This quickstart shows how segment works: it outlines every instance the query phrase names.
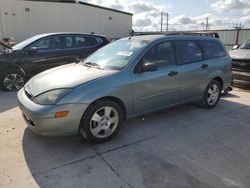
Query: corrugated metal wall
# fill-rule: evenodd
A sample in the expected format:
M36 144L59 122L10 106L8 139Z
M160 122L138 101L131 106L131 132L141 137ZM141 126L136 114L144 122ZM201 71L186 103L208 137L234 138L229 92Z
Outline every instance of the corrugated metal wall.
M29 1L11 0L0 0L0 37L14 37L18 42L22 40L40 33L57 32L77 32L103 34L110 38L119 38L129 36L132 29L132 15L116 12L95 7L71 3L62 3L40 2Z
M233 29L231 30L218 30L214 31L219 33L220 38L223 42L227 48L228 49L232 49L232 47L236 44L240 44L246 40L250 38L250 29L243 29L239 30Z

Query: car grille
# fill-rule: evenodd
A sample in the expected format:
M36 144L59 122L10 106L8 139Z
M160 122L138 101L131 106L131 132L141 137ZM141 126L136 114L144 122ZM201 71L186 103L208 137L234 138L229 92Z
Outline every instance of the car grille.
M244 60L233 59L232 62L232 69L235 70L246 71L250 71L250 59Z

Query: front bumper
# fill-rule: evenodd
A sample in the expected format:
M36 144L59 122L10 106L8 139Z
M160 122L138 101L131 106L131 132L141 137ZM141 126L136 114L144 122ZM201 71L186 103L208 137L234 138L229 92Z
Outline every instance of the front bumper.
M88 106L87 104L77 103L72 104L48 105L40 105L35 103L28 98L25 94L24 90L22 88L18 93L18 104L23 114L23 118L31 130L40 135L49 136L70 135L74 135L78 134L78 130L81 118ZM68 115L64 117L59 118L55 118L55 113L61 111L69 111Z
M233 70L232 72L233 78L233 84L248 85L250 85L250 72L246 72Z

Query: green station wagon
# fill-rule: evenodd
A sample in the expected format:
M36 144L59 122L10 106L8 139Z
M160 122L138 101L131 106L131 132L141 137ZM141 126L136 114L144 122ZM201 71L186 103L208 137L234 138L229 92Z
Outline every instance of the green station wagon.
M18 91L19 106L23 114L24 119L30 128L39 135L66 135L79 134L83 136L92 143L99 143L107 141L113 138L118 132L124 119L131 118L139 115L143 115L186 103L198 102L202 107L211 108L215 106L219 101L221 92L231 85L231 59L223 45L218 39L201 36L161 35L146 35L124 38L110 44L100 49L82 62L62 66L48 70L37 75L28 81L22 89Z

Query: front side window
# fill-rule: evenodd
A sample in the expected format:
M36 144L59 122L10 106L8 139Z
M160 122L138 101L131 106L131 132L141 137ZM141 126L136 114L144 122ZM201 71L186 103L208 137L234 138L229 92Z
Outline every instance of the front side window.
M194 41L176 41L175 44L176 44L176 48L178 64L186 64L195 62L203 60L202 52L201 49L198 44Z
M37 43L31 46L31 47L35 47L39 50L46 50L50 49L51 39L44 39L37 42Z
M226 56L226 52L222 46L222 44L221 46L218 42L212 41L199 41L200 46L201 45L204 55L205 59L210 59L215 58L222 57Z
M60 37L52 37L48 38L42 39L37 42L36 42L30 46L29 45L29 49L33 47L36 47L37 48L39 52L54 50L60 49L61 47L61 42Z
M158 67L162 67L171 65L175 64L175 54L173 44L173 42L168 41L166 42L165 42L158 44L153 47L144 55L143 60L143 64L147 63L148 62L156 64Z

